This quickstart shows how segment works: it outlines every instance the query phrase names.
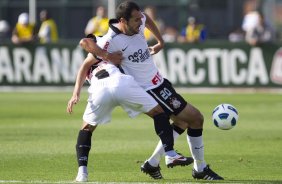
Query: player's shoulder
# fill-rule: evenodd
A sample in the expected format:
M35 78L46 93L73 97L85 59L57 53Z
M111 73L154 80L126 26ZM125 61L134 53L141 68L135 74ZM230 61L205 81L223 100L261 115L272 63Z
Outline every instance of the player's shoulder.
M118 28L117 26L119 21L116 19L110 19L109 22L109 32L111 33L110 35L112 39L118 39L124 36L125 36Z
M98 43L105 42L113 42L116 35L116 33L109 29L107 33L103 36L102 36L98 39Z

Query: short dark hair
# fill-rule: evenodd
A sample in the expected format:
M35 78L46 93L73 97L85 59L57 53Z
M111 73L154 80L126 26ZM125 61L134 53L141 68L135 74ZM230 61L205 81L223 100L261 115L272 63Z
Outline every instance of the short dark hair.
M130 1L126 1L122 2L117 8L116 11L116 17L119 21L121 17L122 18L123 18L127 20L128 21L130 19L132 11L135 10L140 11L140 7L135 3Z

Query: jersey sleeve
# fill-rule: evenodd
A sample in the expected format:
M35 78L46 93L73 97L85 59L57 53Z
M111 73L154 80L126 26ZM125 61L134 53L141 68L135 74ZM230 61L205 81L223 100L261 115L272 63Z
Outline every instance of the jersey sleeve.
M112 39L109 40L108 52L111 53L116 52L121 50L117 47Z
M105 50L110 53L115 52L120 50L115 46L115 45L113 41L112 37L111 37L107 35L106 35L102 37L97 40L97 45L104 50Z

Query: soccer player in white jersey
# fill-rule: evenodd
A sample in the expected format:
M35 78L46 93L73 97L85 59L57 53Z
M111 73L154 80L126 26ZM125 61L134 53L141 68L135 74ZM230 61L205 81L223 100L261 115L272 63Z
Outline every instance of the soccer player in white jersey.
M139 7L135 2L124 1L116 8L116 18L109 21L110 27L107 34L101 39L102 41L97 43L100 47L109 52L122 51L124 58L121 63L121 67L125 73L133 76L139 85L147 91L150 95L154 97L170 117L173 121L174 137L175 139L187 129L187 140L191 154L194 159L194 164L192 172L192 176L196 179L213 180L223 180L223 178L210 169L209 165L207 165L204 159L204 147L202 135L204 118L200 111L191 104L187 102L182 96L177 93L168 80L164 79L153 62L151 55L155 54L163 48L164 43L159 31L153 21L146 14L141 12ZM160 141L152 155L141 167L141 170L152 177L157 179L154 175L156 172L160 173L159 163L161 158L164 154L164 150ZM145 26L151 31L156 38L158 43L150 47L148 46L143 33Z
M187 165L193 162L192 158L189 159L175 152L173 148L174 141L173 136L173 130L170 125L169 118L158 103L136 83L133 77L122 73L120 71L112 62L107 61L107 59L115 60L116 57L118 61L122 59L117 56L110 58L108 54L104 54L104 60L95 57L90 52L81 66L78 73L72 97L71 98L68 103L67 112L72 113L73 111L73 105L76 104L79 100L81 88L86 78L87 74L90 82L88 103L84 112L82 129L79 131L76 148L79 167L76 181L81 182L86 182L88 179L88 175L87 166L89 153L91 146L91 137L93 132L96 128L99 125L107 123L111 120L111 112L116 106L120 106L127 112L130 117L134 117L143 112L152 118L153 118L156 133L160 138L164 147L166 155L167 165L172 167L178 165ZM86 38L81 40L80 45L87 51L96 50L92 48L98 45L90 45L88 42L94 42L95 39ZM102 51L97 53L102 56L106 51ZM159 178L163 177L160 175L155 175L155 177ZM91 70L89 74L89 69Z

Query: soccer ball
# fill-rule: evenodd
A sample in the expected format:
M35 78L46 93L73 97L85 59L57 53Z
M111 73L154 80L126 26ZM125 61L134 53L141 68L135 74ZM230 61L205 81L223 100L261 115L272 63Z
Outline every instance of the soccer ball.
M238 120L239 117L238 112L234 106L230 104L219 104L213 111L212 116L214 125L220 129L224 130L228 130L233 128L236 124Z

